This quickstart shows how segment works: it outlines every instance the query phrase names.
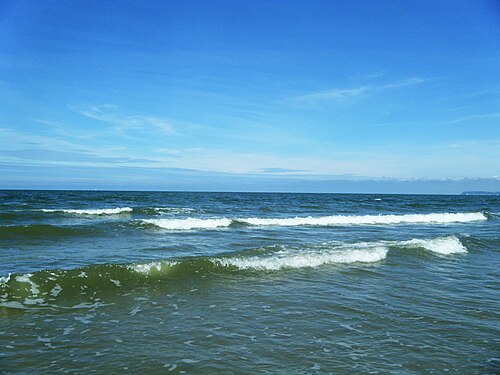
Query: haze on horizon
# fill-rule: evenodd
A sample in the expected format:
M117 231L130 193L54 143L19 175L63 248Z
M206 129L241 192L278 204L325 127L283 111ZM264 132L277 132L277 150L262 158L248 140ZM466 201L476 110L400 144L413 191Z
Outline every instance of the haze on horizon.
M464 190L500 190L500 6L494 1L295 1L74 1L70 2L21 0L0 3L0 189L67 189L372 192L458 193Z

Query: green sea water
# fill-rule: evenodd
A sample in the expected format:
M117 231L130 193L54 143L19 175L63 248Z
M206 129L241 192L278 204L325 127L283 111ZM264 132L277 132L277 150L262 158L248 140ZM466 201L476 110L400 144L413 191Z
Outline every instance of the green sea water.
M392 373L397 374L493 374L500 373L500 196L383 195L236 193L25 191L0 191L0 373L139 373L252 374L257 373L302 374Z

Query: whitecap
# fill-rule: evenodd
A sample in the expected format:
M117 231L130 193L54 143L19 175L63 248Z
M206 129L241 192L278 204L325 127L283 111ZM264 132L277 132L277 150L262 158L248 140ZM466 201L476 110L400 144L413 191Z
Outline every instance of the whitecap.
M441 224L452 223L462 223L474 221L487 220L486 216L480 212L474 213L442 213L420 214L390 215L369 215L353 216L339 215L335 216L313 217L277 218L245 218L237 219L237 221L258 226L298 226L302 225L321 226L350 225L364 225L387 224L414 224L437 223Z
M0 277L0 283L5 283L5 284L9 282L10 279L12 274L10 272L7 277Z
M215 264L227 267L230 266L245 270L249 269L258 270L273 271L290 268L296 268L317 267L326 264L372 263L381 261L387 257L388 248L384 246L373 246L367 245L366 249L358 248L363 246L359 244L352 249L348 250L338 248L312 251L294 251L286 250L267 256L236 257L218 258L210 260Z
M185 219L154 219L142 220L143 222L157 226L164 229L175 230L203 229L212 229L220 227L227 227L232 224L232 220L226 218L214 219L208 219L189 218Z
M431 239L414 239L407 241L403 241L399 243L400 246L407 247L411 248L420 247L432 252L444 255L447 255L459 253L466 253L467 249L460 241L456 236L449 236L447 237L442 237Z
M133 211L133 209L129 207L118 207L116 208L90 209L43 209L40 211L49 213L52 212L59 212L71 214L90 215L114 215Z
M192 208L180 207L153 207L153 210L157 212L164 213L170 213L174 214L189 213L196 212L197 210Z
M145 263L141 263L131 264L127 266L127 268L138 273L146 274L146 275L151 273L151 271L161 272L162 268L165 266L171 267L176 265L179 262L173 261L152 261L154 262Z

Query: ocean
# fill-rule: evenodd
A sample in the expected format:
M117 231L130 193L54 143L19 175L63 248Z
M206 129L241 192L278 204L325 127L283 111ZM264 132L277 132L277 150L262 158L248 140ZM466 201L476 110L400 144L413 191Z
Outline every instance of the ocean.
M500 196L387 195L337 194L43 191L0 191L0 373L161 373L236 374L273 373L286 374L389 374L500 374Z

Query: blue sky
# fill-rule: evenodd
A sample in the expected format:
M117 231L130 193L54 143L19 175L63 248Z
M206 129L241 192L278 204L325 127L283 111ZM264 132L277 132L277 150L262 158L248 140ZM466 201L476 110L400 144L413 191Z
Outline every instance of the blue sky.
M0 188L79 188L229 190L365 191L359 186L369 180L373 191L457 192L461 189L500 189L500 6L494 1L245 1L18 1L0 3Z

